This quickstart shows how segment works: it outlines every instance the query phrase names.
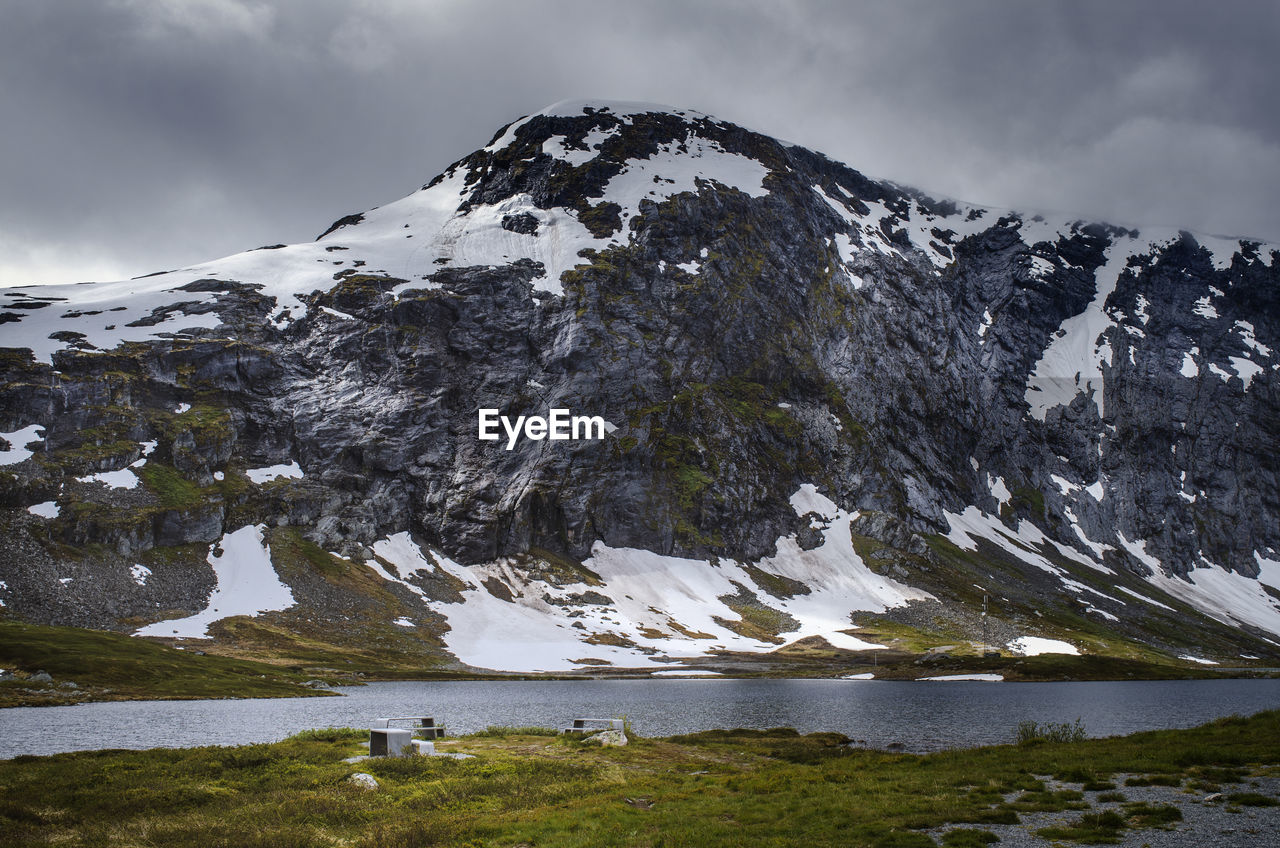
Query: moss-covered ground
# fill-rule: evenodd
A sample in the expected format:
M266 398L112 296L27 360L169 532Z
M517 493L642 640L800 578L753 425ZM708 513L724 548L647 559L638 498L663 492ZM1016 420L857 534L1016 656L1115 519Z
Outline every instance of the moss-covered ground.
M987 827L1017 823L1026 812L1080 811L1070 824L1043 836L1070 841L1111 840L1127 829L1177 827L1176 810L1139 803L1100 810L1086 793L1110 786L1112 775L1158 775L1197 792L1221 791L1254 805L1275 800L1234 785L1280 765L1280 711L1229 718L1190 730L1150 732L1108 739L1001 746L922 755L898 754L854 748L836 733L800 735L793 731L712 731L662 739L636 738L625 748L602 748L536 728L507 728L438 743L439 750L474 754L467 760L422 757L344 762L360 752L364 731L317 729L271 745L173 750L90 752L0 761L0 829L9 845L220 846L688 846L955 846L989 844ZM360 771L375 776L377 789L360 789L347 778Z

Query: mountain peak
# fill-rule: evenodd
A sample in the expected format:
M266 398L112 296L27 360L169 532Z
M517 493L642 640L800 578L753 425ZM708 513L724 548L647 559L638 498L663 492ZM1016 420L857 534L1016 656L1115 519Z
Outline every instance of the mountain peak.
M213 330L218 324L217 297L203 280L230 280L252 285L277 304L273 324L282 328L304 313L309 296L353 272L396 280L392 294L439 287L439 272L473 266L502 267L524 262L537 271L529 280L533 291L561 295L563 274L592 261L591 256L631 244L646 216L700 192L734 192L776 204L778 213L804 195L819 197L824 236L839 254L835 267L857 290L866 256L887 256L935 276L955 262L955 248L962 239L992 229L1010 228L1026 246L1069 239L1085 225L1078 221L1053 221L932 198L913 189L867 177L824 156L691 110L644 102L589 99L559 101L502 127L489 144L455 163L421 189L397 201L334 221L312 244L276 245L173 271L115 283L27 287L0 292L0 307L12 347L30 347L41 360L62 349L106 350L122 342L162 338L178 332ZM1241 247L1239 240L1200 238L1197 243L1212 250L1215 267L1228 267ZM1144 232L1143 246L1167 245L1179 237L1176 229ZM63 303L68 310L50 324L51 313L33 313L32 303ZM1049 273L1048 259L1029 263L1033 273ZM106 323L96 316L114 310Z
M590 114L605 113L620 117L649 113L666 114L689 119L710 118L705 114L697 111L672 107L667 105L640 101L628 101L601 99L567 99L549 105L532 114L549 117L577 117Z
M677 141L696 135L710 137L731 133L744 134L746 130L698 111L645 102L602 100L563 100L518 119L500 129L486 147L476 153L500 154L516 146L520 155L536 154L536 148L551 137L563 136L572 149L582 149L582 145L596 145L615 135L632 140ZM650 152L644 144L633 144L614 144L614 159L620 153L632 157Z

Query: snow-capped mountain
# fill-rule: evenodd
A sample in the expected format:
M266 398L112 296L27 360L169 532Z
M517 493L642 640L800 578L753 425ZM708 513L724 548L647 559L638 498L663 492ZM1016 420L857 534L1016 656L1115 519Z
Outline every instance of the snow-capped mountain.
M995 642L1101 652L1117 640L1172 654L1263 657L1280 637L1280 273L1273 248L1255 241L1120 227L981 208L869 178L818 154L694 112L643 104L568 102L520 119L407 198L337 222L312 243L268 247L138 280L0 290L3 545L0 598L13 616L260 647L306 639L370 641L479 668L550 672L596 666L660 669L680 660L765 654L787 663L819 636L833 649L865 652L885 643L858 636L854 621L887 621L921 634L970 634L984 592L997 599ZM604 420L603 439L478 438L482 408L516 419L560 409Z

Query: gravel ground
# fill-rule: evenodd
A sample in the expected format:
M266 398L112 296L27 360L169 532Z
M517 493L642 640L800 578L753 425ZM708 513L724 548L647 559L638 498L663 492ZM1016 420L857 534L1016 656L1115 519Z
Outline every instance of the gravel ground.
M1204 801L1208 793L1164 786L1132 787L1122 785L1129 775L1115 775L1112 779L1127 801L1175 805L1181 810L1184 818L1167 829L1151 828L1122 831L1116 844L1128 848L1266 848L1280 845L1280 807L1239 807L1219 801ZM1043 813L1021 813L1019 825L972 825L999 835L999 848L1033 848L1079 844L1058 840L1046 840L1036 835L1037 829L1074 822L1086 810ZM1280 776L1250 777L1242 784L1223 784L1221 791L1223 795L1239 792L1254 792L1280 799ZM1100 792L1085 792L1093 812L1114 809L1122 812L1120 802L1101 803L1096 799ZM1081 789L1079 784L1061 783L1046 779L1049 789ZM942 832L956 828L948 827L929 831L940 841Z

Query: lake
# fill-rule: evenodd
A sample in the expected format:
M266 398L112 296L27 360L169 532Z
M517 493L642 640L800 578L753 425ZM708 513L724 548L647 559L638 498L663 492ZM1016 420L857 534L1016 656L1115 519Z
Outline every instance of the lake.
M477 731L491 725L563 726L574 718L627 716L640 734L660 736L714 728L791 726L803 731L839 731L877 748L898 742L908 750L924 751L1010 742L1018 721L1083 722L1089 736L1108 736L1152 729L1190 727L1219 717L1280 707L1280 680L1234 680L1016 683L835 680L670 680L384 682L342 689L344 697L229 700L115 702L0 710L0 758L81 750L239 744L274 741L304 729L334 726L366 727L378 716L432 715L455 735Z

